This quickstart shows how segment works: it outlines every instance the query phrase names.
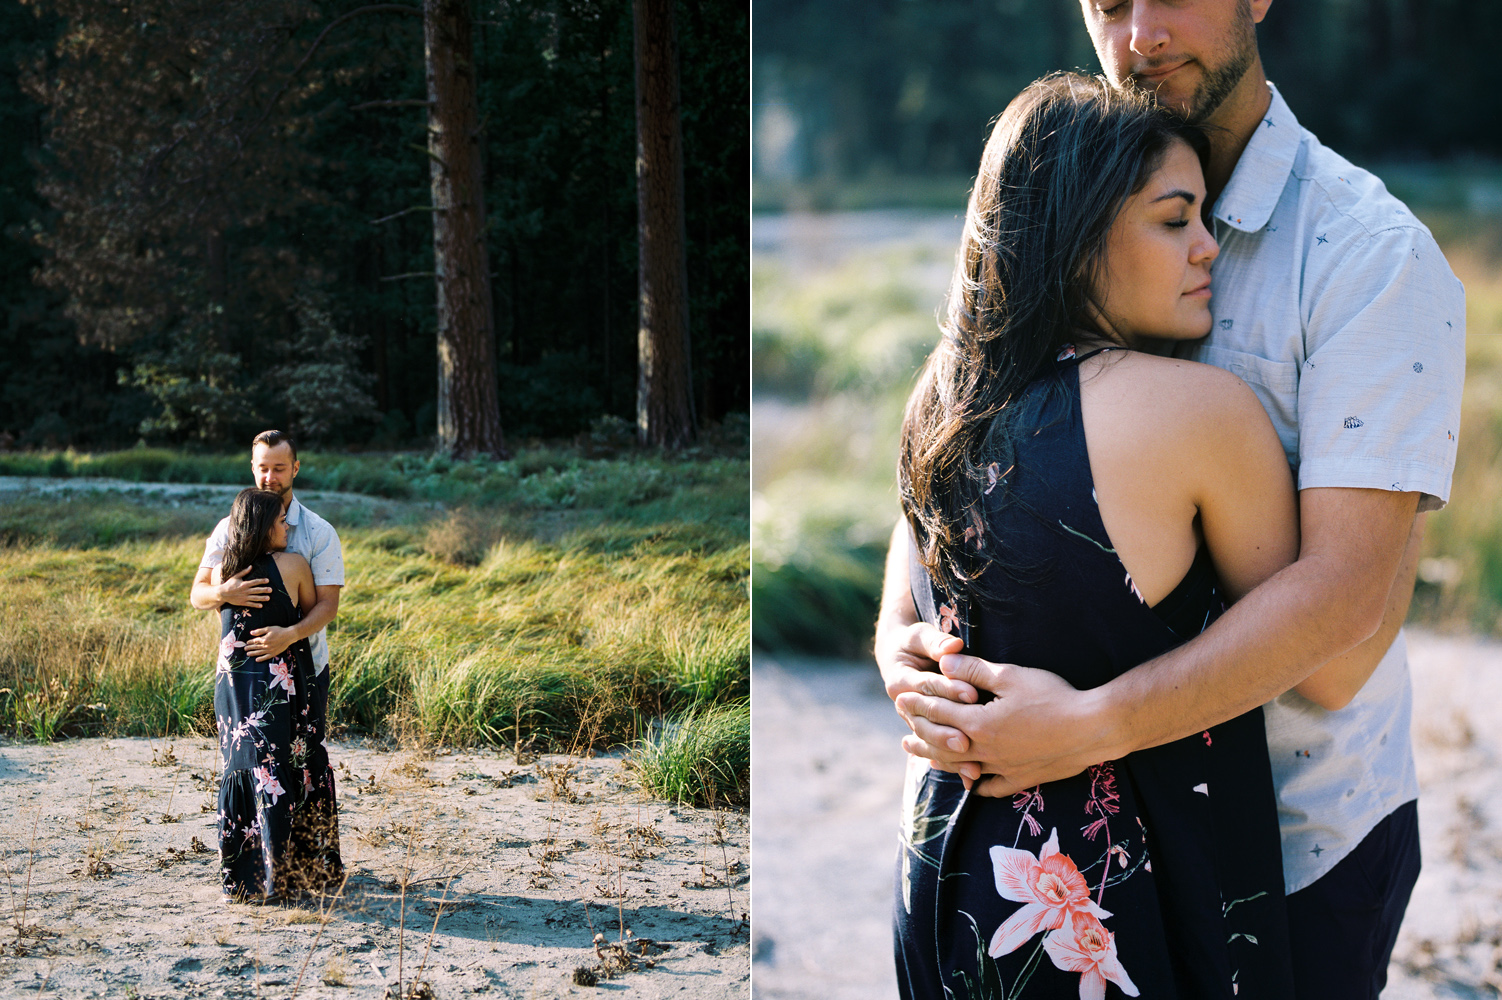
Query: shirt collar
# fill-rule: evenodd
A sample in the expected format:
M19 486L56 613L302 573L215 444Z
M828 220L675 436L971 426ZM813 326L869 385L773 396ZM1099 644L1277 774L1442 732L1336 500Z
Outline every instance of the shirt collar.
M300 520L301 504L294 496L286 511L286 522L289 527L296 527Z
M1253 232L1261 229L1268 223L1285 187L1301 142L1302 130L1293 114L1275 87L1270 82L1271 102L1267 112L1242 153L1227 185L1216 202L1213 216L1220 222L1242 231Z

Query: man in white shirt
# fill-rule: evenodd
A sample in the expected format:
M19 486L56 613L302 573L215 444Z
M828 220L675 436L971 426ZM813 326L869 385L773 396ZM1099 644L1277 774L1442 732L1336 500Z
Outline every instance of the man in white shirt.
M260 628L245 649L259 661L269 660L300 639L308 638L316 671L326 694L329 653L325 627L336 616L344 577L341 545L333 527L294 498L293 486L300 467L292 437L277 429L259 433L252 442L252 474L257 487L281 494L287 522L287 550L305 556L312 570L317 601L296 626ZM222 563L229 522L227 516L218 523L206 543L204 555L192 586L190 604L199 610L216 610L224 605L261 607L271 592L268 578L247 578L248 568L217 584L212 582L212 570Z
M1209 127L1208 204L1221 251L1214 268L1214 329L1185 355L1228 369L1252 385L1273 420L1298 481L1302 540L1299 559L1241 600L1199 638L1094 690L1078 693L1054 674L957 655L960 641L918 621L907 583L907 527L894 531L875 649L888 691L915 733L903 741L909 751L971 778L978 794L1003 795L1078 773L1091 764L1191 735L1264 703L1278 801L1298 997L1376 997L1385 982L1387 964L1418 869L1416 795L1409 730L1411 690L1400 628L1411 599L1424 513L1446 502L1453 468L1464 360L1464 294L1428 232L1373 176L1341 159L1301 127L1263 73L1254 35L1272 0L1081 0L1085 19L1101 63L1114 84L1155 90L1162 101ZM1290 690L1318 668L1365 643L1388 650L1375 669L1338 670L1314 701ZM976 686L998 694L986 705L974 704Z

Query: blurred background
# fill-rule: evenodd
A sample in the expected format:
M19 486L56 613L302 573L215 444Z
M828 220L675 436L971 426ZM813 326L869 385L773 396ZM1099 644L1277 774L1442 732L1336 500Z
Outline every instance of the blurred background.
M893 469L902 404L931 346L971 181L990 123L1024 84L1055 68L1100 72L1076 3L1065 0L885 0L758 0L753 4L752 273L754 764L758 997L892 996L888 914L903 728L887 704L868 653L887 538L898 515ZM1486 76L1502 26L1502 7L1446 0L1310 0L1274 5L1258 31L1266 71L1303 124L1329 146L1380 176L1430 227L1467 290L1468 377L1451 505L1431 519L1410 622L1419 713L1413 731L1424 785L1425 876L1404 930L1389 996L1497 996L1502 985L1502 887L1482 890L1502 853L1486 804L1448 780L1491 780L1497 750L1473 684L1502 662L1493 641L1502 633L1502 134L1502 109Z

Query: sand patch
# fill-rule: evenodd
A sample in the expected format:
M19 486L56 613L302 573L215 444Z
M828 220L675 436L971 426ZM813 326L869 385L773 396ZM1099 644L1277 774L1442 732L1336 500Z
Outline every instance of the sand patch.
M330 745L338 783L342 851L350 876L340 897L283 906L226 905L220 902L215 824L218 749L211 740L86 739L44 746L0 741L0 861L7 884L0 914L0 996L98 997L381 997L401 982L404 996L589 996L602 989L633 997L749 997L749 832L746 812L701 810L654 801L634 789L617 756L524 758L492 751L396 752L354 742Z

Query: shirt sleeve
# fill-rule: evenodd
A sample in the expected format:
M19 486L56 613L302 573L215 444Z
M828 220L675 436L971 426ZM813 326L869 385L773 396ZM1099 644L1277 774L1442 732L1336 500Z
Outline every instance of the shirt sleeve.
M222 565L224 554L224 550L228 536L228 518L223 518L215 527L205 543L205 549L199 569L211 569Z
M344 586L344 567L342 559L342 548L337 533L332 526L325 522L320 525L309 560L315 586L332 585Z
M1400 227L1361 236L1332 256L1323 274L1306 274L1306 295L1305 357L1298 390L1299 488L1324 487L1368 488L1421 493L1419 510L1437 510L1448 501L1456 453L1465 360L1464 291L1430 234L1418 227Z

